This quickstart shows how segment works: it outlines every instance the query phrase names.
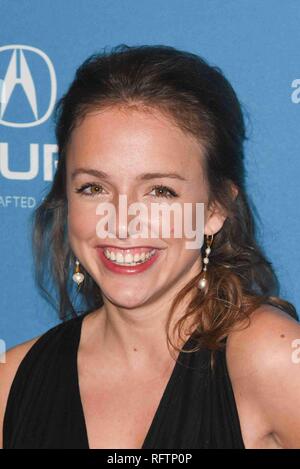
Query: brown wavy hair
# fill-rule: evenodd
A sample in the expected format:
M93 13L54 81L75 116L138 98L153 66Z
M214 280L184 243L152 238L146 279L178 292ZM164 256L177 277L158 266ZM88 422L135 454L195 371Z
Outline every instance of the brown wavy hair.
M224 339L237 323L249 320L252 312L262 304L269 304L278 307L297 320L297 312L293 305L279 297L279 283L271 263L256 242L258 214L245 188L244 144L247 139L244 117L247 113L238 99L234 90L219 68L211 65L198 55L163 45L128 46L122 43L108 51L104 49L85 60L77 70L75 77L67 91L55 105L55 130L59 153L58 164L51 189L34 213L33 243L36 266L36 279L43 292L59 311L60 319L65 320L81 313L75 306L78 297L71 280L75 258L69 246L67 231L66 162L67 149L72 131L89 112L117 105L146 109L158 109L170 118L185 132L197 138L205 150L205 171L209 188L209 205L217 203L226 210L227 217L222 228L214 237L207 274L207 288L202 292L197 286L201 273L194 278L179 292L172 305L167 324L167 338L176 350L181 350L172 344L169 334L170 322L175 310L187 294L192 298L185 313L175 325L180 336L187 317L194 325L193 331L198 344L192 351L205 347L212 350L212 367L214 362L214 351L224 347ZM103 305L101 290L90 275L82 267L85 277L79 296L87 313ZM232 198L232 186L238 189L238 197ZM58 303L53 302L52 287L58 298ZM201 249L201 256L205 255L205 242Z

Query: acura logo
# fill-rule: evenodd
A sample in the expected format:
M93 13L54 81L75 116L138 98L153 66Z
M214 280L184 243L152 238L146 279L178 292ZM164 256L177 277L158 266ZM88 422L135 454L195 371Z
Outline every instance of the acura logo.
M10 127L31 127L39 125L45 122L50 116L53 110L55 104L57 89L56 77L54 67L48 56L42 51L36 48L24 45L9 45L0 48L0 54L8 50L12 51L11 57L5 74L2 83L2 97L0 103L0 124ZM41 115L36 91L37 85L41 86L32 72L26 59L27 54L34 54L46 64L49 75L50 88L48 92L49 99L46 111ZM5 112L8 110L9 104L13 95L16 85L21 85L29 107L35 119L29 122L13 122L5 120Z

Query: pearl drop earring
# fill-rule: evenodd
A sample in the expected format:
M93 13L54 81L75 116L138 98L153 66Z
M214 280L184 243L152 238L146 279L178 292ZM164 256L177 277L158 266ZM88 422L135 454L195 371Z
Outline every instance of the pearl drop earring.
M72 278L74 281L78 286L83 282L84 278L84 274L82 274L79 270L79 262L77 259L75 263L76 263L75 272L72 277Z
M209 262L209 258L208 257L211 252L211 246L213 239L213 235L209 235L207 236L206 237L206 244L207 246L205 250L206 255L203 260L203 264L204 264L202 271L203 272L198 283L198 287L200 290L204 290L206 288L207 282L206 274L207 270L207 266Z

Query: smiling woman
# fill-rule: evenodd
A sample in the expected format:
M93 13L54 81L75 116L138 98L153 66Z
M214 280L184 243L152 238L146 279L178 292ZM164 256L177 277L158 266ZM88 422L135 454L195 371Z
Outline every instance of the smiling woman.
M57 287L60 319L65 321L40 336L10 350L1 372L0 400L3 423L3 448L277 448L300 446L299 364L291 359L293 341L300 336L297 314L293 305L278 296L278 282L271 264L256 241L255 223L250 201L245 189L244 146L246 135L243 114L235 92L220 70L194 54L161 45L132 47L121 45L108 52L92 55L80 66L70 87L56 106L56 133L59 150L59 161L51 190L35 213L34 242L38 281L43 290L47 292L51 275ZM175 201L178 210L190 206L190 225L196 220L196 236L201 232L201 244L187 249L188 232L178 235L178 220L168 215ZM123 196L129 206L167 208L139 221L139 229L132 221L134 210L124 217ZM197 225L197 204L203 206L203 224ZM82 300L83 312L75 305L74 293ZM99 221L107 227L104 236L99 236ZM160 231L165 222L169 236ZM146 237L135 236L139 230L147 233ZM107 206L115 209L104 216Z

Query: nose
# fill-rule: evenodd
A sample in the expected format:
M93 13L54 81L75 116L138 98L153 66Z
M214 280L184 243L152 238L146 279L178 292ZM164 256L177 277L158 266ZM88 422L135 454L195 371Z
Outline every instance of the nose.
M128 208L130 205L127 194L119 194L115 204L116 210L116 238L119 239L127 239L129 236L129 223L130 221L128 215Z

